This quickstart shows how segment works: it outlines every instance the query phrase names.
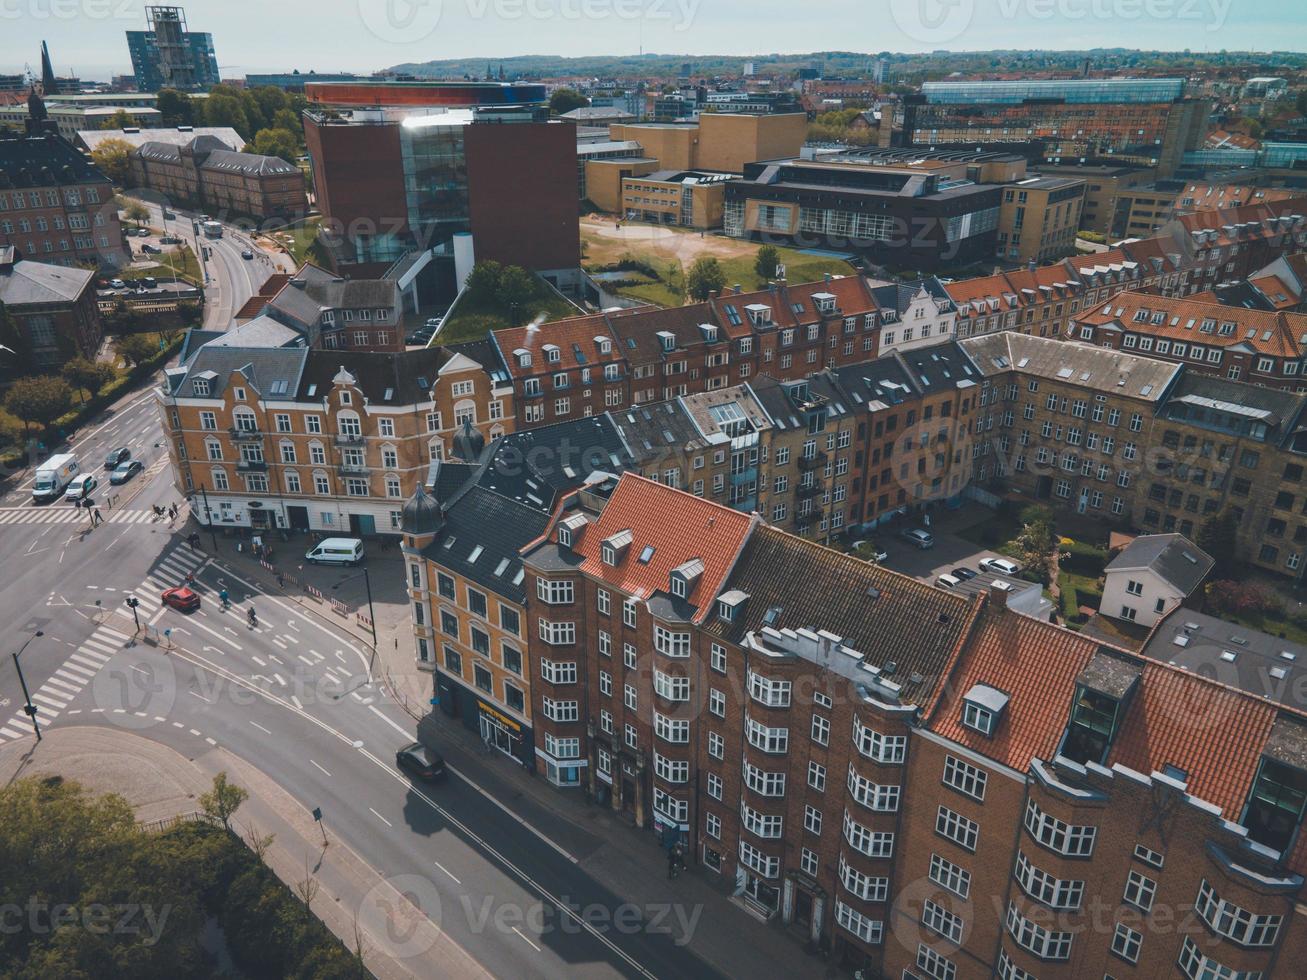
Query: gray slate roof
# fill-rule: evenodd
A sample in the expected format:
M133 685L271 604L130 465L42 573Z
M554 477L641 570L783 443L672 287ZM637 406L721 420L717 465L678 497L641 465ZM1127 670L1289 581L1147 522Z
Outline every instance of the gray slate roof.
M95 274L87 270L44 263L22 260L8 267L0 266L0 302L10 306L20 306L31 304L64 303L75 301L85 291Z
M1114 572L1149 568L1185 595L1190 595L1202 582L1214 564L1214 559L1181 534L1157 534L1137 537L1106 566L1106 571Z
M246 143L232 127L194 127L186 130L173 128L154 128L126 131L120 129L104 130L78 130L77 135L79 141L92 151L102 142L109 139L121 140L136 148L148 143L169 143L179 146L187 144L197 137L204 136L215 138L228 148L237 151Z
M216 346L208 343L199 350L188 366L185 378L174 388L173 393L179 397L219 397L226 388L230 375L235 371L242 371L250 387L261 395L270 398L294 398L309 352L306 348L245 348ZM197 395L194 389L194 381L201 376L209 381L208 395Z

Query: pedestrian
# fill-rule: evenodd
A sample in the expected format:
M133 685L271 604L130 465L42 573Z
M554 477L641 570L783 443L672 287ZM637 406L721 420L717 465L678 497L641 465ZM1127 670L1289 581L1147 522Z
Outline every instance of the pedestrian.
M169 515L170 519L175 519L178 511L177 506L174 504L169 506Z
M93 519L96 524L103 523L103 519L100 510L96 507L93 511Z
M276 574L276 578L277 582L279 588L284 586L284 575L279 570Z

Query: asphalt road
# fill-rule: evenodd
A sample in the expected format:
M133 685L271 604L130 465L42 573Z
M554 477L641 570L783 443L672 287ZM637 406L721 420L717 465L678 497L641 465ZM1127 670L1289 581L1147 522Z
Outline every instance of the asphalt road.
M0 595L0 621L10 624L6 653L40 630L21 655L23 674L43 725L115 723L194 756L218 745L258 766L307 808L322 807L327 834L342 840L415 902L455 941L495 975L564 977L713 976L713 971L652 916L599 885L579 864L601 844L583 829L547 814L520 815L475 785L476 774L456 773L435 786L415 785L393 767L395 748L413 739L415 725L369 676L368 650L360 640L288 599L264 595L190 546L149 505L175 500L168 471L158 465L96 529L69 505L0 504L0 554L12 575ZM138 401L101 420L74 443L93 464L120 441L148 448L159 428L152 403ZM12 659L0 657L0 741L30 737ZM202 609L187 615L161 606L161 590L184 582L189 574L202 597ZM156 630L166 650L138 642L127 595L135 596L141 621ZM223 612L216 591L227 588L235 607ZM259 616L252 629L244 613L252 603ZM404 936L393 952L404 955Z

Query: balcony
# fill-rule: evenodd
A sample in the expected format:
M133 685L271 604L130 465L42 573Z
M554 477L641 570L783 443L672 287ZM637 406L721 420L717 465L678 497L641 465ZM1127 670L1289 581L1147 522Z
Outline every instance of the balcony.
M249 429L241 427L233 427L228 430L230 438L236 441L245 441L262 440L265 434L256 429Z
M811 485L798 485L795 489L796 497L801 500L811 498L822 493L822 489L821 485L815 483Z
M264 460L241 459L237 464L237 468L238 472L266 472L268 468L268 463Z
M743 484L756 482L758 478L758 470L755 466L737 472L731 473L730 477L731 485L736 486Z
M798 458L797 463L800 470L805 471L813 470L824 466L828 459L828 454L824 451L819 451L810 456L802 455Z
M361 434L356 434L342 433L335 436L334 442L338 446L355 446L362 445L366 438Z
M368 466L361 464L342 464L337 467L338 474L342 476L365 476L369 475L371 471Z

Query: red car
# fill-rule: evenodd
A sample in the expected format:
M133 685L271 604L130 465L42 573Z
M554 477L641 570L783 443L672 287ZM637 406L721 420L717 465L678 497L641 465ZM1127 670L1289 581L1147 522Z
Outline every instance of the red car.
M171 588L164 591L161 596L163 603L180 611L186 612L198 609L200 605L200 596L189 588L183 586Z

